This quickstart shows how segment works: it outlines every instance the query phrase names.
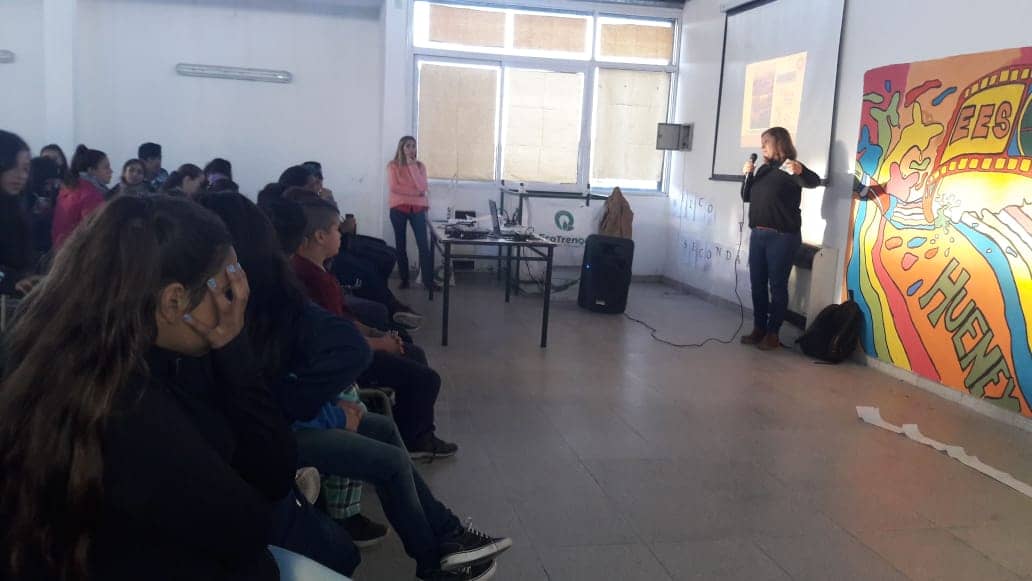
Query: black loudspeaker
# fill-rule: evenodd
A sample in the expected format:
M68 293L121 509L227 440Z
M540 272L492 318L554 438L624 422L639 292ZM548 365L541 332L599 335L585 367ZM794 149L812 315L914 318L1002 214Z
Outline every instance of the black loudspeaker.
M578 305L590 311L616 314L623 313L626 307L631 277L634 248L634 240L600 235L589 235L586 241L579 286Z

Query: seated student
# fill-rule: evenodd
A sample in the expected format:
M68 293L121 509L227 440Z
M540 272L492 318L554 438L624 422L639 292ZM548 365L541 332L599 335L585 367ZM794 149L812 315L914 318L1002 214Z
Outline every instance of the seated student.
M138 158L143 165L144 173L143 181L146 183L146 188L152 193L160 191L163 184L169 176L168 172L162 167L162 148L160 144L150 142L141 144L138 148Z
M315 178L315 183L312 189L321 198L327 200L336 205L336 201L334 198L333 191L325 187L321 163L316 161L307 161L300 165L309 170L309 171Z
M374 256L380 252L373 248L377 244L365 242L365 239L376 241L376 238L360 237L367 248L373 251L359 255L353 251L358 240L353 236L347 239L351 241L351 248L345 250L344 237L347 221L343 221L340 226L342 237L340 252L332 259L333 273L338 279L340 285L349 291L348 306L359 320L368 325L380 329L395 328L410 343L405 330L416 330L421 326L423 317L407 305L398 300L388 287L387 277L396 260L391 249L381 242L378 246L390 256L387 261L390 265L385 276L374 271L376 260ZM311 201L328 201L319 197L310 189L291 187L278 194L283 198L300 203ZM384 311L383 320L390 318L390 322L369 324L364 316L368 316L370 307L366 303L370 301L378 304L377 311ZM267 187L259 196L259 206L263 195L270 197L275 193Z
M0 398L0 519L0 579L180 580L185 579L277 580L281 574L266 545L278 502L292 489L297 460L295 439L265 384L243 328L249 289L224 225L211 213L188 201L161 196L117 198L67 240L44 283L26 299L9 337L10 359Z
M112 176L112 169L107 155L102 151L90 149L84 145L79 145L76 149L68 172L64 178L63 186L60 190L54 212L52 235L54 251L59 250L64 241L86 217L103 205L108 192L107 186Z
M181 196L191 198L201 190L205 182L205 177L201 168L191 163L187 163L182 165L171 173L161 186L160 192L174 196Z
M0 130L0 294L14 295L28 292L35 282L34 269L38 255L33 245L32 218L25 194L29 176L30 160L30 151L27 144L17 135Z
M32 215L32 230L34 250L41 255L46 255L50 252L52 245L51 237L54 207L61 184L62 171L60 165L51 158L42 156L31 159L29 174L29 183L27 187L28 205L31 209Z
M124 163L120 181L108 194L107 199L109 200L117 196L132 195L146 195L152 193L149 185L144 180L144 163L137 159L130 159Z
M415 357L405 357L406 351L417 350L417 346L405 344L395 335L381 333L358 324L374 353L373 361L359 379L359 383L389 386L395 390L394 418L405 443L413 458L448 457L456 453L458 446L438 438L434 432L434 407L440 387L440 376L427 363L420 349ZM324 199L301 204L306 216L305 237L291 259L291 266L306 289L309 298L330 312L354 321L344 302L341 288L335 278L326 271L323 265L336 254L340 247L339 216L335 207Z
M62 148L56 144L48 144L41 149L39 156L51 159L56 163L57 163L60 169L60 177L63 178L67 173L69 169L69 164Z
M239 194L205 194L197 200L220 215L233 234L241 263L247 270L251 287L251 302L248 309L248 332L265 365L265 376L272 379L277 399L289 419L306 423L306 427L295 432L301 464L317 467L321 472L365 481L375 485L386 514L408 553L417 563L417 576L423 580L456 581L486 580L495 574L494 558L511 546L511 539L491 537L461 524L456 516L435 498L410 460L394 423L384 416L364 412L361 406L337 399L342 386L350 385L368 360L369 348L354 324L307 302L281 251L270 223L257 206Z
M206 180L205 191L214 192L220 192L224 191L239 192L239 186L233 181L232 166L228 160L221 158L213 158L204 168L204 172Z
M320 504L329 516L347 531L354 544L360 548L366 548L376 545L386 537L388 530L386 526L371 520L360 512L362 487L359 482L327 474L323 484L323 492L320 498ZM304 232L305 221L304 213L297 204L279 198L271 197L271 192L281 185L274 183L267 185L258 196L267 205L285 205L296 211L296 215L281 210L266 212L269 217L292 222L275 226L296 233L298 245ZM240 200L234 196L202 194L197 200L230 219L235 214L221 209L224 205L240 205ZM341 391L340 396L354 403L360 402L357 390L352 385L351 389ZM330 414L334 413L335 407L330 405ZM290 251L284 251L284 256L289 256Z

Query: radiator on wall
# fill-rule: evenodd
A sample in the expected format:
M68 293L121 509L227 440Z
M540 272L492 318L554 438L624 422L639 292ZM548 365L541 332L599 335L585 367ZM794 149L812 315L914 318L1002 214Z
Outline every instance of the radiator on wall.
M805 329L807 322L812 321L823 308L835 301L835 289L838 278L837 263L837 249L810 245L804 243L797 253L789 282L789 311L785 320L801 329Z

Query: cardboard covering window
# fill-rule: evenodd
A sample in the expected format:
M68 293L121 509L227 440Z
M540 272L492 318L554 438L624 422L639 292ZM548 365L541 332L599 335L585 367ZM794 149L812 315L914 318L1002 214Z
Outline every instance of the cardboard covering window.
M503 179L524 182L576 183L578 155L580 140L584 83L584 75L579 73L564 73L510 68L507 72L506 91L505 131L503 143Z
M505 46L505 38L506 16L504 12L481 10L469 8L446 6L431 4L430 8L429 29L429 40L433 42L445 43L477 47L489 47L500 48Z
M665 64L671 62L673 51L673 28L669 26L660 26L619 23L607 23L603 21L600 25L599 57L607 59L639 59L660 61Z
M499 68L422 63L420 67L419 80L419 128L418 135L420 158L426 165L431 178L470 180L493 180L495 161L495 121L497 114Z
M513 44L514 48L524 50L553 51L557 52L587 54L587 45L588 19L584 17L568 17L515 13L514 18L514 25Z
M656 124L666 121L671 78L669 73L607 69L600 69L597 76L595 124L591 178L593 184L637 182L660 183L662 176L663 152L656 150Z

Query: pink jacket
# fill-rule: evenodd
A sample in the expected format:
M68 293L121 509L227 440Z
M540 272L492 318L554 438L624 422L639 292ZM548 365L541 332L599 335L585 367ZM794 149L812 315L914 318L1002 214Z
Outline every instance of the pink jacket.
M54 212L52 231L52 241L55 252L83 220L104 203L104 197L101 191L87 180L79 179L78 183L73 189L63 185L59 192Z
M414 164L400 165L393 161L388 164L387 169L389 185L389 208L395 208L401 206L410 206L416 208L427 208L429 204L426 194L428 189L427 172L425 167L420 161Z

